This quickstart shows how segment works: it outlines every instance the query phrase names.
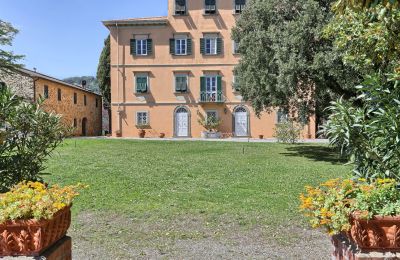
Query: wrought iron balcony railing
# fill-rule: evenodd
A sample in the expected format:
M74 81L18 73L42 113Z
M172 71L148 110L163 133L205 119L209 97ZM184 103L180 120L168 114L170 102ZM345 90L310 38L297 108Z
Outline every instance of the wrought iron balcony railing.
M202 103L221 103L225 102L225 97L222 92L223 91L211 92L201 91L200 94L200 98L199 102Z

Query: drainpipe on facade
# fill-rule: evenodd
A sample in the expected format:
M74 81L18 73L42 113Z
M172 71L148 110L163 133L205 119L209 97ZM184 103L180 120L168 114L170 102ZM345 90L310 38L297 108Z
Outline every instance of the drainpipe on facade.
M117 98L118 106L117 110L118 116L118 124L116 133L117 137L121 137L122 135L122 122L121 115L122 113L120 99L120 56L119 34L119 30L118 23L116 23L117 35L117 57L118 55L117 62L117 78L118 76L117 83Z

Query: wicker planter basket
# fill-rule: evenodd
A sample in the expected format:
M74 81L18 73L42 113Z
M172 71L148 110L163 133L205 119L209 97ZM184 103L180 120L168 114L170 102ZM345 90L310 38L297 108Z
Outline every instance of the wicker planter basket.
M361 250L368 251L374 250L381 251L393 251L400 252L400 216L388 216L384 217L380 216L376 216L369 220L363 219L361 218L359 213L356 212L351 215L351 230L348 235L357 245Z
M70 207L66 207L54 215L52 219L48 220L24 220L10 221L4 224L0 224L0 256L39 256L40 254L66 235L67 231L70 226L71 220L71 214Z

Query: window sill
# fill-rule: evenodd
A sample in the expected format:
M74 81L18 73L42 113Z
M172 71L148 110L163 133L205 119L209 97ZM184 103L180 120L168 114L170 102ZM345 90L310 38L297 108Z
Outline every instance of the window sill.
M190 15L186 13L187 14L174 14L171 16L176 17L186 17Z
M214 13L203 13L203 16L218 16L219 14L219 12L217 11Z
M147 95L151 93L148 92L134 92L135 95Z
M189 91L179 92L175 91L174 94L177 95L182 95L189 94Z

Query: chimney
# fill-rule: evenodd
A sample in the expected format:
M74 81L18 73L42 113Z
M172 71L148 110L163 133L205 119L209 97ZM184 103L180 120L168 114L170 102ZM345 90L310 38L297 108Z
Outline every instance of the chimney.
M83 89L86 89L86 84L87 84L86 80L82 80L81 85Z
M35 67L33 68L34 72L37 72L37 68Z

